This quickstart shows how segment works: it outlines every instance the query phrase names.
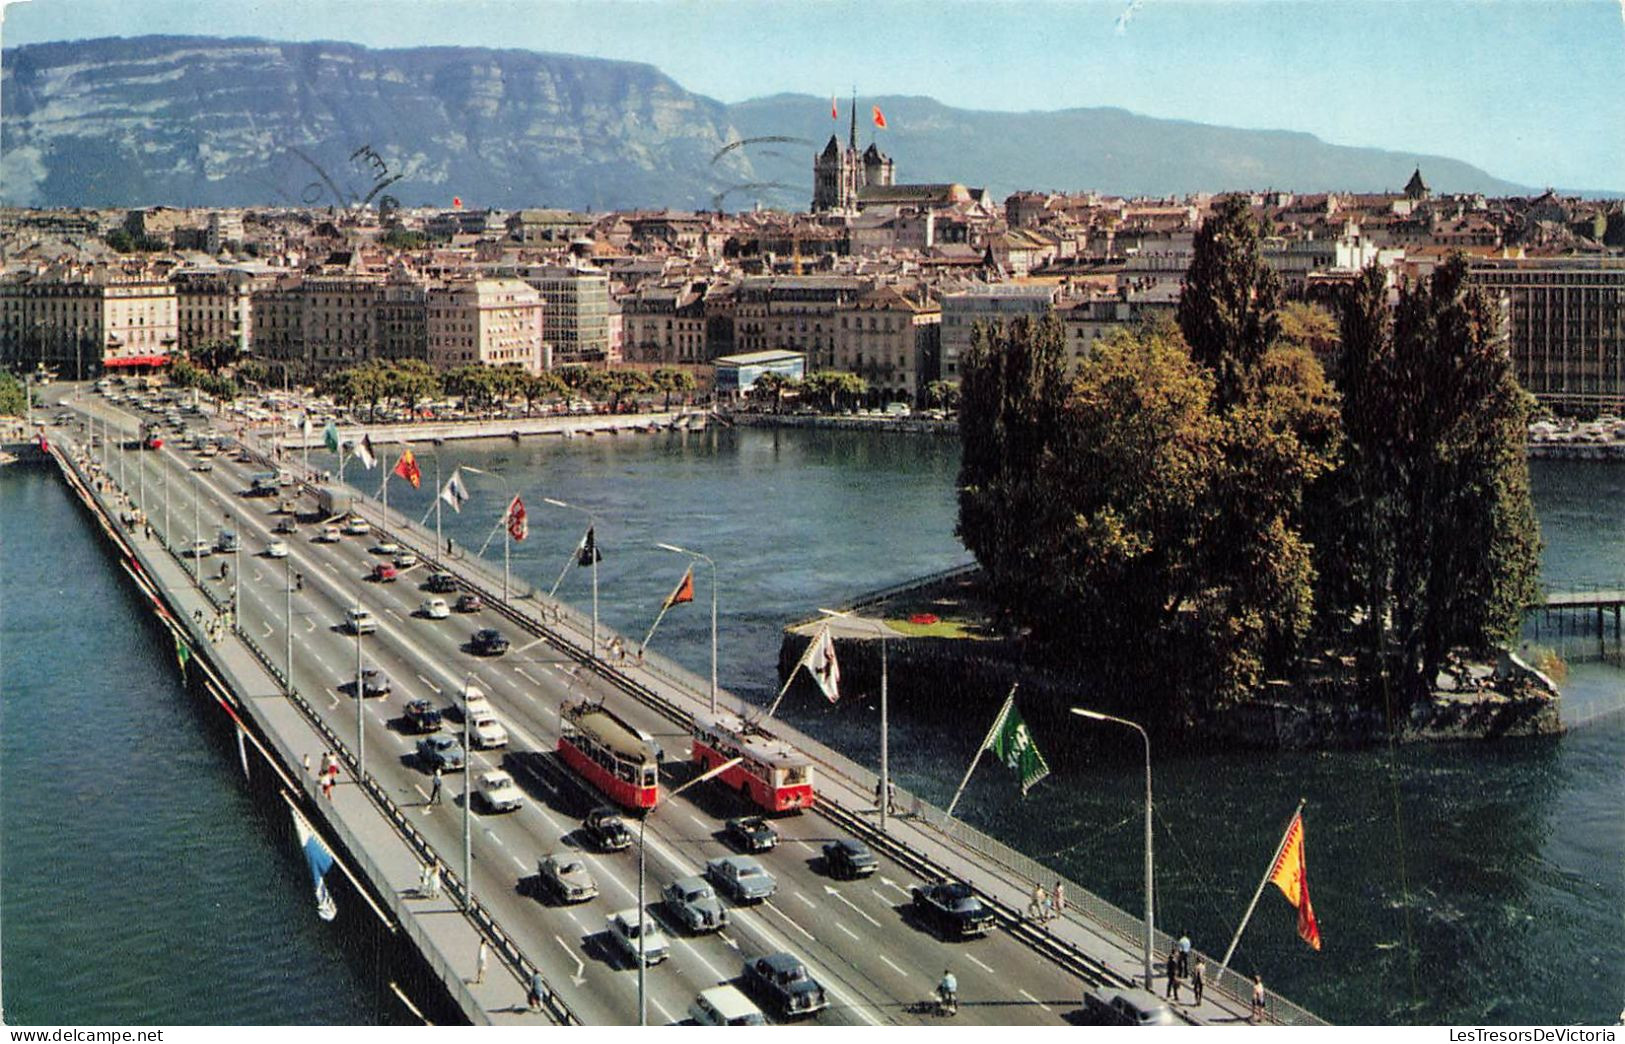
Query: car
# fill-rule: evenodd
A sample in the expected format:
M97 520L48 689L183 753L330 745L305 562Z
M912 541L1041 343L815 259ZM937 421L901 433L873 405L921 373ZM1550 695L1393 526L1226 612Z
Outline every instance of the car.
M632 961L637 962L640 952L640 918L638 908L633 907L610 915L607 919L610 938ZM644 965L658 964L669 957L669 943L655 920L646 913L641 919L642 936L641 950Z
M1155 1026L1178 1025L1179 1021L1167 1004L1153 993L1144 989L1106 990L1091 989L1084 994L1084 1009L1090 1020L1098 1024L1130 1026Z
M444 619L450 617L450 607L444 598L432 597L422 603L419 610L422 615L430 619Z
M700 876L692 875L677 879L667 886L662 893L667 910L691 934L720 930L729 923L729 917L712 885Z
M398 579L399 572L393 564L388 562L381 562L376 564L370 575L375 582L392 582Z
M188 551L188 556L197 559L209 556L213 551L213 546L208 540L198 539L192 542Z
M457 582L456 577L449 573L443 572L433 572L427 578L425 586L430 593L447 594L457 592Z
M291 515L279 520L272 531L280 535L291 535L297 533L299 528L297 520Z
M484 808L491 812L503 812L517 810L523 803L523 793L517 786L509 773L495 768L480 775L476 787L476 793Z
M316 542L329 543L337 543L341 538L341 531L339 526L335 525L324 525L315 538Z
M583 832L596 848L606 852L621 851L631 847L633 839L632 834L617 809L607 806L601 806L590 811L583 821Z
M538 866L538 877L542 889L560 902L575 903L591 900L599 894L598 888L585 863L580 857L570 854L554 853L540 860Z
M213 471L213 465L211 461L207 459L202 459L193 465L192 471L203 473L209 473Z
M442 714L426 699L412 699L405 704L403 716L403 731L420 734L438 731L442 726Z
M223 553L231 553L237 551L240 547L240 541L235 531L221 530L217 538L217 550Z
M834 878L853 880L874 874L878 866L877 858L864 843L855 839L841 839L824 844L822 848L827 872Z
M344 523L344 532L349 535L366 535L370 532L370 528L367 522L359 516L352 515Z
M477 749L491 749L506 746L510 739L505 728L494 715L487 713L475 713L468 725L471 745Z
M475 655L486 656L495 656L504 654L509 648L509 640L495 629L486 628L475 632L470 641L471 650Z
M767 1025L765 1017L759 1008L736 987L731 985L720 985L701 991L689 1008L689 1015L697 1025L714 1026L758 1026Z
M747 855L734 855L712 859L707 863L706 876L716 884L718 888L740 904L765 900L776 892L777 881L754 857Z
M409 550L402 550L395 555L394 562L395 566L399 569L404 570L415 566L419 563L419 559L416 553Z
M470 592L460 595L455 604L455 610L460 613L471 613L480 611L485 607L481 597L477 594Z
M272 539L267 544L265 550L266 557L273 558L286 558L289 554L289 548L287 542L281 539Z
M297 503L292 499L282 499L279 503L275 513L287 515L292 515L297 513Z
M444 770L455 770L463 768L465 756L461 743L454 735L441 733L426 737L418 742L416 749L420 763L426 771L438 768Z
M399 554L401 550L400 546L396 541L385 539L380 541L371 548L371 553L379 555L392 556Z
M472 685L467 685L460 695L458 705L459 714L466 719L470 719L484 715L494 715L494 709L485 693L479 687Z
M790 953L778 952L744 962L743 979L745 985L767 998L783 1017L790 1018L812 1014L828 1006L825 990L811 975L802 961Z
M725 833L729 840L743 852L760 852L770 850L778 845L779 835L763 816L756 815L728 819L725 825Z
M389 695L392 690L392 685L388 675L376 667L368 666L362 671L362 683L364 698L380 698Z
M948 880L913 886L911 891L914 910L926 921L934 925L946 938L966 938L985 935L994 927L995 914L975 895L969 884Z
M377 620L369 610L360 606L351 608L347 612L347 626L350 632L357 635L377 632Z

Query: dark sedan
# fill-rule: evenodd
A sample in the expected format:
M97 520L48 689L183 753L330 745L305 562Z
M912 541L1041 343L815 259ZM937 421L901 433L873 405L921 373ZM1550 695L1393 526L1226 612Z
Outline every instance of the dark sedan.
M433 593L446 594L455 592L457 588L457 580L452 574L441 572L430 573L426 581L426 589Z
M778 845L779 835L763 816L748 816L727 820L725 827L725 834L733 844L743 852L760 852L772 849Z
M933 925L946 939L967 938L986 935L995 925L995 915L980 901L968 884L952 881L943 881L927 884L917 885L912 889L913 907L922 919Z
M826 870L832 877L851 880L872 875L876 871L878 864L876 857L863 842L853 839L842 839L822 845Z
M474 633L470 641L471 650L474 654L482 656L492 656L501 655L507 651L510 644L507 638L495 629L486 628Z
M744 983L769 1001L786 1018L807 1015L826 1007L828 1002L824 989L809 973L803 963L791 954L779 952L749 961L743 967Z
M471 613L480 611L485 607L479 595L472 593L465 593L456 600L455 610L460 613Z

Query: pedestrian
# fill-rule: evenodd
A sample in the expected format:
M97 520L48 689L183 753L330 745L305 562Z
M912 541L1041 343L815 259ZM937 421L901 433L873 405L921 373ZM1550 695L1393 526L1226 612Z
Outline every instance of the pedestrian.
M441 769L437 766L434 772L431 790L427 805L432 807L440 804L443 784L442 773Z
M323 777L321 784L321 791L323 795L327 800L331 801L335 778L332 774L328 774Z
M1192 943L1187 934L1182 934L1178 941L1180 974L1182 978L1189 977L1190 971L1189 961Z
M306 776L309 777L311 773L311 758L307 751L303 756L303 769Z
M438 898L440 891L441 872L438 860L434 860L429 871L427 894L429 898Z
M1047 901L1047 894L1041 884L1035 884L1032 900L1029 905L1028 912L1029 917L1034 920L1042 920L1043 908Z
M539 971L532 973L527 994L527 1000L531 1013L540 1012L545 994L545 984Z
M1178 1003L1180 983L1178 960L1178 950L1177 945L1171 948L1167 957L1166 966L1167 983L1165 993L1165 997Z
M482 936L478 950L476 975L472 981L475 984L482 984L487 970L489 955L489 943Z
M1202 956L1198 955L1192 972L1191 983L1194 998L1193 1003L1199 1006L1202 1001L1204 989L1206 968L1205 960Z
M894 781L888 779L886 788L887 800L887 806L889 814L896 814L897 809L896 800L896 786Z
M1265 989L1260 975L1255 974L1253 980L1250 1022L1256 1022L1262 1019L1265 1013Z
M419 896L427 896L429 892L430 866L427 862L420 867L420 875L417 889Z
M1063 884L1060 880L1057 880L1053 892L1053 904L1054 916L1058 918L1063 916L1065 911L1065 902Z

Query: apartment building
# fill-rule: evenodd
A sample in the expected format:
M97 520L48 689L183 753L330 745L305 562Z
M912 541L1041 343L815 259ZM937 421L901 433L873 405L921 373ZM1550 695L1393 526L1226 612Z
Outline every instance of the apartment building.
M544 303L539 292L519 279L475 279L429 288L426 304L427 358L431 365L442 370L473 364L496 366L515 364L534 374L544 369Z

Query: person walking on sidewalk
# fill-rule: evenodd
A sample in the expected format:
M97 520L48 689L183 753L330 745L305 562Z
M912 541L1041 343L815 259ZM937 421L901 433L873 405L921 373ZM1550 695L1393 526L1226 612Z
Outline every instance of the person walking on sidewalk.
M1166 962L1166 969L1167 983L1164 997L1178 1003L1180 984L1178 958L1178 950L1177 945L1169 950Z
M1053 890L1053 917L1058 918L1063 917L1065 910L1065 901L1063 883L1058 879Z
M1191 978L1191 985L1193 993L1193 1004L1199 1006L1203 998L1206 968L1205 959L1199 954L1196 959Z
M1177 943L1179 950L1179 973L1182 978L1188 977L1190 973L1189 962L1192 945L1188 934L1182 934Z
M432 861L429 872L426 892L427 898L438 898L440 893L441 870L437 859Z
M1251 1009L1249 1023L1255 1023L1261 1020L1265 1014L1265 989L1260 975L1255 974L1253 978Z
M440 804L443 785L442 773L441 769L437 766L434 772L430 794L428 799L427 806L432 807Z
M545 992L545 984L539 971L532 974L527 995L527 1000L530 1011L534 1013L541 1011Z
M480 941L477 958L476 974L472 981L473 984L482 984L488 967L489 951L488 941L482 937Z

